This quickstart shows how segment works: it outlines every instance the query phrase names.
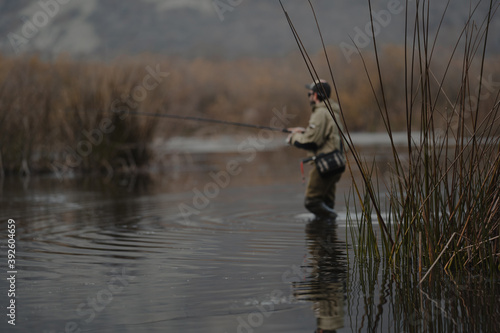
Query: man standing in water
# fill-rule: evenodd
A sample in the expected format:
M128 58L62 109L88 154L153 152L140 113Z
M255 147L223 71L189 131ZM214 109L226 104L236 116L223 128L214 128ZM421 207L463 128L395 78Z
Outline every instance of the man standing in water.
M287 129L292 132L288 137L287 142L291 145L308 151L310 156L314 156L323 153L328 153L337 149L342 150L341 138L337 126L330 113L327 106L331 106L333 113L341 127L339 115L340 109L337 103L329 99L331 94L331 89L329 84L324 80L319 80L305 86L309 89L308 97L312 107L312 113L310 118L308 127L306 129L299 127ZM321 176L315 166L309 173L309 180L306 191L305 198L305 207L319 218L330 218L335 219L337 215L334 209L336 185L341 177L341 173L325 176Z

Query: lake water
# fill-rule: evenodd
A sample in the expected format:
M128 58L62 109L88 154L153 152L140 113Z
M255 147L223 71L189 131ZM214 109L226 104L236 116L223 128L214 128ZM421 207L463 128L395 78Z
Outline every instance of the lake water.
M1 267L0 301L4 312L0 325L1 332L272 332L393 332L498 332L500 325L499 283L478 277L455 280L443 275L437 287L424 284L420 290L406 289L406 282L385 268L383 262L356 263L346 217L351 181L348 171L338 185L336 209L340 215L336 222L314 221L303 207L303 191L299 162L304 153L279 144L238 151L233 148L188 150L182 140L165 150L156 162L160 167L148 177L108 173L107 177L71 178L61 181L54 177L4 180L0 187ZM15 326L8 324L9 289L7 259L8 219L15 220L16 259L15 288ZM379 143L366 148L367 159L375 156L382 172L387 169L387 147Z

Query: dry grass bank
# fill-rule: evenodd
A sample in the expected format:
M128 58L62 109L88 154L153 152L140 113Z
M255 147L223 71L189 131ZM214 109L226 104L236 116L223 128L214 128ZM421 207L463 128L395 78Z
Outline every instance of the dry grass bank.
M200 59L188 60L150 55L118 59L111 63L76 61L63 56L51 62L42 61L38 57L12 58L0 57L0 168L8 173L43 171L87 171L107 168L118 160L126 160L131 167L146 165L151 157L147 147L155 136L168 137L175 135L200 135L241 131L241 129L199 123L130 116L122 111L157 112L195 116L265 125L269 125L273 109L286 107L288 112L296 116L290 126L304 125L310 115L304 83L311 80L297 53L283 59L242 59L230 61ZM353 57L353 62L348 65L338 49L329 49L330 57L334 59L336 77L349 131L374 131L384 129L378 111L376 96L381 96L381 88L374 82L370 83L366 78L366 72L376 73L375 59L368 57L363 64L360 57ZM404 87L400 83L404 78L404 48L397 46L387 46L383 52L384 91L394 130L406 128ZM457 102L442 93L436 104L438 112L448 113ZM317 54L318 71L328 77L327 67ZM450 79L441 89L452 91L458 80ZM484 90L485 106L496 97ZM490 68L499 68L497 59L487 59ZM490 73L491 81L494 86L495 73ZM418 116L413 125L419 128ZM451 67L461 68L462 64L457 63ZM436 65L436 76L442 68Z

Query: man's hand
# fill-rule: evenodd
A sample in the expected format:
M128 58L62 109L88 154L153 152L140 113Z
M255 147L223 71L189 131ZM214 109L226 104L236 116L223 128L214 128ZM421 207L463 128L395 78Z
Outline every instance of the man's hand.
M292 133L304 133L306 129L302 127L296 127L292 128L288 128L286 129Z
M304 133L305 131L305 129L301 127L295 127L293 128L287 128L288 131L291 132L288 136L286 140L286 143L291 144L291 139L293 134L296 133Z

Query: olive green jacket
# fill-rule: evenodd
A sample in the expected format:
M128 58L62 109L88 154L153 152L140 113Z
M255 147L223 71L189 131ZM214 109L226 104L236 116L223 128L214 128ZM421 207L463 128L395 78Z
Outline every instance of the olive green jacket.
M316 155L322 153L328 153L341 148L341 138L336 124L324 101L323 103L313 106L309 124L304 133L294 133L291 137L290 144L306 150L310 152L309 155ZM339 115L340 111L339 105L330 99L330 104L339 126L342 126Z

